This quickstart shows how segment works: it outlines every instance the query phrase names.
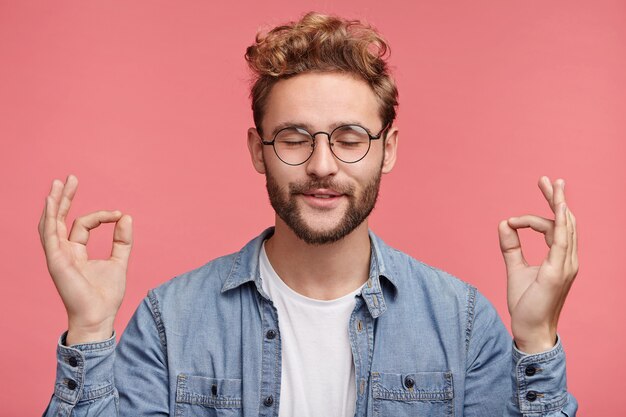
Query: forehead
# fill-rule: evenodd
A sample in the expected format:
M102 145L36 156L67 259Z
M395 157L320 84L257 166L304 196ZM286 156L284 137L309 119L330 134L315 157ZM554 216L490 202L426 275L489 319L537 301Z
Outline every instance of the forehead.
M276 126L291 123L313 126L317 129L327 129L342 122L347 121L360 124L374 131L380 129L379 104L377 98L370 86L364 81L349 74L327 73L304 73L278 82L273 86L266 103L265 114L263 121L263 131L270 133Z

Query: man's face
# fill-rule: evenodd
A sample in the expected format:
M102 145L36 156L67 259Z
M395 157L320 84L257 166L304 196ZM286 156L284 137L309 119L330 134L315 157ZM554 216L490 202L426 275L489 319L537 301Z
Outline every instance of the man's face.
M301 239L310 244L324 244L338 241L363 224L376 204L382 171L387 172L393 164L386 163L385 152L386 145L382 139L373 141L366 157L357 163L349 164L340 161L331 153L327 135L317 135L315 150L309 160L298 166L291 166L284 163L277 157L270 145L257 148L262 165L258 170L264 172L270 201L277 215L276 223L283 222ZM378 112L378 102L373 92L365 82L348 75L333 73L307 73L283 80L274 85L268 99L263 123L264 139L271 140L278 129L287 125L302 127L311 133L320 131L331 132L335 127L345 124L358 124L366 128L373 134L377 134L383 127ZM395 132L393 140L395 156Z

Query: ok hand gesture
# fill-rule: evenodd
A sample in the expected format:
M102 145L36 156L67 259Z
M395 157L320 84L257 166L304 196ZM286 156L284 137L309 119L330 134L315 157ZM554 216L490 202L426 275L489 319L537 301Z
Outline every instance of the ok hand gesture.
M566 205L563 180L557 180L553 183L545 176L539 180L539 187L549 204L555 216L554 220L532 215L513 217L501 222L499 226L500 245L507 271L508 310L511 316L511 325L515 343L521 351L530 354L548 350L555 345L558 320L568 292L578 271L576 222L574 216ZM529 265L524 258L517 229L528 227L543 234L549 249L547 256L540 265Z
M97 211L78 218L74 222L68 236L66 218L78 185L76 177L69 175L65 184L58 180L53 181L38 228L49 272L62 299L68 314L68 332L66 340L67 345L105 340L111 336L115 317L123 299L128 261L132 245L132 218L117 211ZM106 260L89 260L86 247L90 232L101 224L115 222L112 250L110 258Z

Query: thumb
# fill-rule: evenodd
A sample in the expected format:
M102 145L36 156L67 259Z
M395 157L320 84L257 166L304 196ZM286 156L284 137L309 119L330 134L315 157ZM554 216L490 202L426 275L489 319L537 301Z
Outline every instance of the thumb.
M500 246L507 269L508 270L518 267L527 265L522 252L521 245L518 232L509 225L508 220L504 220L500 222L498 229Z
M116 223L113 235L113 243L111 255L111 259L117 259L122 261L126 264L128 261L132 247L133 240L132 231L132 219L130 215L123 215Z

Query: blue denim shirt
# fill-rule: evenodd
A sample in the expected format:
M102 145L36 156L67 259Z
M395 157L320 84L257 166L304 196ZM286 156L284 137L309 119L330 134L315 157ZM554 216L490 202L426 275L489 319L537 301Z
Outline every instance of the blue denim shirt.
M151 291L138 308L116 347L115 336L103 342L66 347L62 336L57 350L58 362L55 390L45 416L277 416L280 404L281 368L281 340L276 309L261 288L258 260L262 242L274 232L269 228L237 253L216 259L200 268L175 278ZM348 328L356 375L356 416L556 416L574 416L578 405L566 389L565 358L560 341L549 351L528 356L516 350L509 335L492 305L473 287L441 271L426 265L386 245L370 232L372 252L369 278L357 300Z

